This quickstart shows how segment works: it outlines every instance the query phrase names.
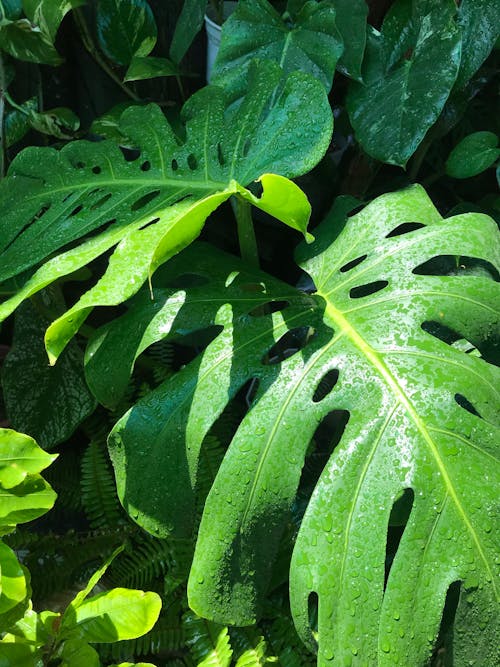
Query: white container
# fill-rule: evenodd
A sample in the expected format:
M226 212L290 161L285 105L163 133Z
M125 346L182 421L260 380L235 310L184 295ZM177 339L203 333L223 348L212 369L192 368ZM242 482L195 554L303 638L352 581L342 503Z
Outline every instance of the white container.
M222 27L216 23L215 13L212 6L208 6L205 16L205 25L207 36L207 50L206 73L206 77L207 83L210 83L212 69L219 49L221 37L221 31ZM237 1L225 1L223 7L223 17L225 21L235 9L237 5Z

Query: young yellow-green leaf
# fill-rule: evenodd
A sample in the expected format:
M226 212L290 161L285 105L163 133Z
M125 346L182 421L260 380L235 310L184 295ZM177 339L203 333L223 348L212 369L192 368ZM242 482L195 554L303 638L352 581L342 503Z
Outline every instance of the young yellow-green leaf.
M115 549L98 570L92 575L84 588L78 593L65 611L63 618L65 618L73 614L76 609L78 609L95 587L105 573L109 566L118 555L123 552L124 546L122 545Z
M473 133L463 138L454 148L449 155L445 165L447 174L452 177L457 178L469 178L477 175L492 166L500 155L500 148L498 148L498 136L491 132L484 131Z
M31 437L18 433L9 429L0 429L0 484L4 490L19 486L29 475L33 475L40 472L49 466L55 459L58 455L51 455L41 449Z
M12 549L0 541L0 631L7 629L20 618L22 617L27 606L31 590L29 586L29 577L25 568L22 567L18 560L16 555Z
M155 45L157 37L157 29L154 16L147 0L98 0L96 13L97 31L100 46L108 58L120 65L128 66L134 56L146 56L151 52Z
M372 28L369 33L362 74L364 84L352 82L347 96L347 107L356 137L366 152L373 157L384 162L404 166L440 114L456 79L460 63L461 45L461 34L456 22L456 5L454 0L444 0L438 4L430 0L397 0L386 16L380 33Z
M54 625L61 615L58 613L47 611L36 613L31 607L31 602L29 607L21 618L13 625L9 626L9 636L23 640L30 644L37 646L42 646L46 644L55 636L56 632Z
M151 630L158 618L161 607L161 598L156 593L124 588L115 588L84 600L77 608L70 608L66 611L61 627L61 635L70 639L82 639L90 643L106 643L135 638L139 637Z
M0 663L1 667L45 667L41 650L32 645L23 643L13 643L4 639L0 641Z
M295 22L291 24L266 0L240 0L236 9L224 24L221 43L212 74L212 84L224 87L232 101L244 95L246 75L251 62L254 58L271 60L280 65L286 75L297 70L309 73L322 83L327 92L330 90L337 61L343 50L342 39L335 25L335 10L331 2L309 3L298 15Z

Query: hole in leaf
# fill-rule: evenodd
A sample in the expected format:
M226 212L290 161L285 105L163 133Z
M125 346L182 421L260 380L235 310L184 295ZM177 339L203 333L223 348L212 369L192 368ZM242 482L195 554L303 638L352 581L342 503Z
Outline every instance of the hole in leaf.
M143 208L160 194L160 190L155 190L151 192L144 195L131 205L131 211L135 211L139 210Z
M147 160L141 164L141 168L140 166L141 171L146 172L150 170L151 166L150 162Z
M265 291L265 287L263 284L259 283L245 283L239 286L243 291L251 292L256 293L254 292L264 293Z
M219 142L217 145L217 158L220 165L223 166L225 165L225 160L223 154L221 143Z
M70 217L77 215L83 208L83 205L79 205L70 213Z
M192 171L196 170L198 163L196 158L194 154L190 153L187 158L187 162L189 167Z
M71 198L74 194L74 192L71 192L63 198L62 201L64 203Z
M341 267L339 270L343 273L347 272L357 266L367 258L366 254L352 260Z
M454 397L455 402L462 408L464 409L474 416L481 417L481 416L470 401L466 397L459 393L456 393Z
M294 328L284 334L269 350L263 357L261 361L262 365L271 365L279 363L295 354L304 348L314 335L315 331L312 327L303 326Z
M210 279L207 277L199 274L191 273L185 273L163 283L163 286L177 289L181 289L185 288L202 286L210 282Z
M159 217L155 217L146 223L145 225L141 226L141 231L158 222L160 219Z
M92 168L92 172L95 174L100 174L101 172L101 167L97 165Z
M337 382L339 377L339 373L338 369L332 369L327 372L319 382L314 393L313 398L313 402L320 402L332 391L335 386Z
M318 622L319 602L319 598L317 593L313 591L309 594L308 599L308 617L309 625L313 634L316 634L318 631Z
M422 223L414 222L407 222L399 225L386 235L386 238L390 238L406 234L426 226Z
M51 206L51 204L47 204L42 206L39 210L32 218L29 222L24 225L4 248L3 251L4 252L9 249L18 238L24 233L38 220L45 215Z
M436 338L450 345L462 336L450 328L439 322L433 321L426 321L421 324L422 330Z
M385 568L384 591L386 588L391 568L402 538L412 510L415 496L411 487L403 490L398 498L394 502L389 519L387 534Z
M251 140L249 139L247 139L244 144L242 153L244 158L245 157L247 156L251 146Z
M463 256L460 257L452 255L440 255L432 258L414 268L413 273L417 275L442 275L465 276L475 276L489 278L499 282L499 273L493 265L489 262L481 259Z
M321 421L317 427L309 445L301 475L299 490L293 511L295 520L299 523L306 508L312 493L322 472L342 438L350 417L349 410L336 409L329 412Z
M99 227L86 234L85 237L86 240L97 236L103 233L104 232L115 223L116 223L116 218L114 218L109 220L104 223Z
M379 280L363 285L355 287L350 290L349 295L352 299L362 298L380 291L387 287L389 283L385 280Z
M171 163L171 167L173 171L177 171L179 166L177 161L176 159L172 159Z
M75 163L75 167L78 169L82 169L85 168L85 163L81 161L79 161Z
M122 146L120 146L121 151L124 157L127 162L132 162L136 160L140 157L141 153L140 149L129 148Z
M267 302L252 309L248 314L253 317L260 317L284 310L285 308L289 306L289 301L280 301L276 300Z
M446 596L438 635L434 647L432 659L429 664L434 665L441 665L448 664L446 661L446 654L452 653L452 648L455 619L461 595L461 581L454 581L449 587Z
M95 210L101 207L112 197L112 193L108 193L103 196L96 202L90 207L90 210Z

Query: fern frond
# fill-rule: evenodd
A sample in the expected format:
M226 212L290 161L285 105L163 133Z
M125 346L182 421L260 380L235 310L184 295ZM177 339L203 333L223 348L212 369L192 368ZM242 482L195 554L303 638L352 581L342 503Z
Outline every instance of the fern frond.
M272 658L268 659L266 642L263 636L258 632L258 628L230 628L231 645L237 658L235 667L261 667L271 661L276 662L276 658Z
M183 616L183 621L186 634L186 638L194 663L199 667L229 667L233 652L230 643L230 639L227 627L212 622L202 618L192 612L188 612Z
M115 526L124 520L117 495L114 477L112 473L108 456L105 447L97 441L91 441L82 457L81 466L81 495L84 511L91 528L96 529Z
M154 582L164 578L165 582L164 589L170 592L181 583L187 580L192 554L193 544L179 540L175 542L167 540L162 540L141 532L136 535L131 539L129 548L118 558L113 563L108 572L113 585L135 588L147 589L152 587Z
M174 367L173 369L175 352L173 344L169 341L165 340L161 340L149 347L147 353L154 363L153 372L153 377L156 384L160 384L174 373Z

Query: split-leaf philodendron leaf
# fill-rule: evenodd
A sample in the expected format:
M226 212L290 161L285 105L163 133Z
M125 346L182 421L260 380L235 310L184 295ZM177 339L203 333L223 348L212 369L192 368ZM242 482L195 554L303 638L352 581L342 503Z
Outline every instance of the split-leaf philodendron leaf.
M177 137L157 106L133 107L123 113L120 129L138 150L130 162L113 142L72 142L59 151L48 148L29 148L19 154L10 167L9 176L0 184L0 283L45 261L13 297L0 304L0 321L7 317L20 302L54 281L78 269L117 245L104 276L64 315L54 322L46 333L46 348L53 363L95 305L116 305L133 295L161 264L193 241L199 234L207 217L224 201L236 194L305 234L310 208L305 196L289 178L307 172L318 162L329 144L332 128L332 116L324 88L312 77L295 71L283 82L280 67L264 61L250 70L247 94L239 108L226 111L224 91L216 87L206 87L189 99L182 112L186 123L186 141ZM253 195L245 186L260 178L263 190L261 198Z
M124 316L97 332L87 351L87 377L97 397L111 405L125 388L136 355L160 338L179 339L193 331L210 329L212 341L194 360L134 406L115 426L109 441L121 502L140 524L157 535L186 534L192 529L199 453L204 436L238 390L254 379L255 396L229 447L204 507L188 589L190 604L197 613L221 623L252 624L262 605L281 534L298 488L307 448L319 425L333 411L346 411L348 423L312 494L295 545L290 574L292 610L299 633L312 647L319 638L319 664L424 665L437 635L447 590L455 582L461 582L462 596L459 611L466 620L466 630L455 638L456 655L468 656L473 645L483 664L493 664L495 613L498 598L492 518L497 499L494 443L498 438L498 370L486 360L498 320L498 286L494 279L499 264L498 233L493 220L481 214L466 214L443 220L423 190L419 186L381 197L347 221L342 200L318 231L315 245L300 251L301 265L315 282L316 293L307 295L204 245L194 245L164 267L153 301L139 293ZM409 517L385 583L386 542L391 513L401 496L408 501ZM316 595L319 602L317 635L310 626L309 603ZM460 256L479 261L479 269L461 270Z

